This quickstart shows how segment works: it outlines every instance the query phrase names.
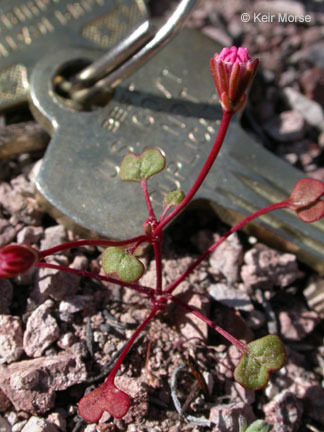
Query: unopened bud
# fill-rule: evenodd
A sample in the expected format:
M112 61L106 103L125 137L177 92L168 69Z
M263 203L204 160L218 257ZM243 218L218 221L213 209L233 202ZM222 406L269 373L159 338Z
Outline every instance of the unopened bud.
M15 277L27 271L39 260L39 256L37 250L27 245L10 244L0 249L0 278L8 278Z
M251 84L258 68L259 60L257 59L252 61L246 48L242 47L238 48L234 46L230 48L223 48L219 54L216 52L210 60L210 68L216 87L222 107L224 111L234 113L240 109L244 105L246 98L246 91Z

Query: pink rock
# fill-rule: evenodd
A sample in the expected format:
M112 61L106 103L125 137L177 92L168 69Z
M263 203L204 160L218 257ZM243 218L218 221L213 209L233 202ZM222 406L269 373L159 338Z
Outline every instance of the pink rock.
M80 357L68 352L64 352L57 355L40 358L13 363L7 366L0 366L0 388L14 406L16 410L22 410L34 414L41 414L46 412L54 406L55 398L55 391L61 391L66 389L85 380L87 375L85 366L82 362Z
M0 431L3 432L12 432L12 429L10 425L6 419L0 416Z
M217 431L222 432L237 432L239 429L239 417L243 415L246 419L248 424L252 423L256 419L252 409L250 405L240 402L239 403L223 404L218 404L212 407L210 411L209 419L212 424L216 425Z
M19 359L23 353L23 335L20 318L9 315L0 315L0 355L7 363L11 363Z
M300 81L301 85L305 94L309 98L314 100L320 104L324 105L324 68L318 67L314 67L306 70L301 76Z
M26 328L24 335L23 342L24 349L27 355L31 357L36 357L41 356L44 350L59 338L60 331L55 318L50 313L54 306L54 301L48 300L33 311L27 321Z
M301 113L295 110L281 112L278 116L276 116L264 123L264 128L270 137L280 142L287 142L300 140L304 138L305 132L305 124L304 119Z
M248 311L248 312L253 310L253 305L251 301L249 296L244 292L222 283L211 284L208 290L209 294L217 301L229 307L239 310Z
M2 247L12 242L16 236L17 230L18 227L14 227L10 222L5 219L0 218L0 247Z
M58 410L53 412L49 414L47 418L48 422L54 425L61 431L65 432L67 424L66 419L62 412L58 409Z
M281 329L281 333L285 338L293 340L299 340L303 339L306 335L310 333L321 320L319 316L316 312L312 311L303 310L298 307L293 306L287 311L281 311L279 314L279 318Z
M238 280L239 276L239 268L242 263L243 259L243 248L238 238L237 234L233 234L224 242L220 244L210 256L209 261L211 267L211 271L215 270L223 275L226 279L229 284L232 284ZM216 241L219 236L215 236L213 241Z
M230 396L231 403L232 402L240 403L244 402L243 403L251 405L255 400L255 391L251 390L245 388L235 381L231 380L226 380L225 385L225 394Z
M51 423L42 418L32 416L28 421L22 430L22 432L58 432L58 429Z
M59 270L44 268L40 268L35 281L35 285L30 296L37 302L42 302L50 297L58 301L62 300L67 295L74 295L79 288L80 278L78 275L70 274ZM68 259L64 256L57 256L48 259L48 262L55 264L61 264L59 265L69 266Z
M324 278L316 276L312 279L309 284L306 288L303 293L306 299L307 303L310 308L318 313L323 319L324 315Z
M44 235L44 239L41 242L41 250L49 249L50 248L58 245L67 241L67 237L65 228L61 225L56 225L45 229Z
M300 400L294 394L289 391L285 390L277 395L271 402L264 406L265 420L274 426L274 430L277 432L297 432L301 426L302 422L303 406Z
M12 217L12 222L22 222L33 225L39 225L41 220L42 214L34 196L34 185L26 179L24 175L20 175L12 180L10 185L4 182L0 183L0 203L3 207Z
M148 394L144 384L138 379L131 378L126 376L119 376L115 378L115 385L121 390L127 393L132 399L132 403L130 408L127 414L123 419L126 424L134 423L137 424L149 413Z
M0 412L4 412L11 406L11 402L10 401L0 388Z
M41 227L29 226L25 226L17 235L17 243L22 244L26 243L31 245L37 243L40 239L43 234L43 228Z
M254 289L258 288L265 289L271 289L276 286L283 288L289 285L299 278L303 276L303 273L299 271L297 264L296 258L294 255L287 253L282 253L261 244L258 244L245 254L244 259L245 263L241 269L241 276L244 283L248 287Z

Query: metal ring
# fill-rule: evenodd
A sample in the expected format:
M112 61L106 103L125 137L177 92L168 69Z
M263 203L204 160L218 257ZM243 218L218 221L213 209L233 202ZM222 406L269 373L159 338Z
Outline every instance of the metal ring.
M91 87L80 89L80 87L71 90L71 95L72 99L80 103L84 103L101 94L109 91L118 85L121 81L127 77L140 67L169 42L177 33L181 28L193 8L199 2L196 0L181 0L177 7L164 24L159 28L154 37L143 46L132 56L122 63L105 77L94 83ZM102 72L110 70L117 65L113 60L113 55L109 53L100 59L86 70L79 73L78 78L83 77L96 77L95 68ZM118 53L125 59L122 53L124 49L122 44L131 39L131 34L112 50ZM146 27L143 23L144 27L136 33L144 38L150 36L150 25ZM140 37L132 39L134 43L133 47L138 46L137 41ZM133 48L128 51L128 58L130 52Z

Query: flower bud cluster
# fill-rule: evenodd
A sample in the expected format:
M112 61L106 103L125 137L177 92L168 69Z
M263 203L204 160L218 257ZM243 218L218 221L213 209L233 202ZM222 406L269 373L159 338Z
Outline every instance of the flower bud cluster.
M234 113L238 111L244 104L246 100L246 91L252 82L258 68L259 60L257 59L252 61L246 48L233 46L230 48L223 48L220 53L215 53L213 57L210 60L210 68L216 87L222 107L225 112Z

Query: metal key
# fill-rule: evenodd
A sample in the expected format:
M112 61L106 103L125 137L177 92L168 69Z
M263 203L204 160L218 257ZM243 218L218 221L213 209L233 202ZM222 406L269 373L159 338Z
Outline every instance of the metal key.
M65 0L1 0L0 7L0 111L27 100L29 89L29 81L30 75L36 63L46 55L60 51L64 47L81 47L92 48L99 56L128 34L147 22L147 13L144 0L81 0L77 1ZM143 40L147 35L144 24L142 34L137 36Z
M146 207L140 191L136 190L139 185L120 182L118 175L118 167L124 155L131 150L138 154L146 147L158 146L165 152L167 160L166 171L151 179L149 185L154 205L158 215L164 194L177 188L187 191L201 168L215 137L221 114L208 66L208 59L221 48L211 40L192 30L187 29L142 68L116 88L112 99L107 106L92 112L77 112L67 107L53 91L52 81L58 70L69 61L84 58L92 61L96 57L93 52L85 49L61 51L43 59L34 71L31 80L31 100L35 116L53 136L36 181L39 190L49 203L78 224L110 238L124 238L140 234L142 224L146 217ZM277 158L255 142L242 130L236 120L231 124L222 150L211 172L196 198L210 204L222 219L232 224L246 214L270 203L286 198L297 181L303 174ZM278 211L249 226L254 235L262 233L262 239L296 253L304 261L320 271L324 271L323 261L324 245L324 224L320 222L310 225L303 224L297 217L285 211Z

